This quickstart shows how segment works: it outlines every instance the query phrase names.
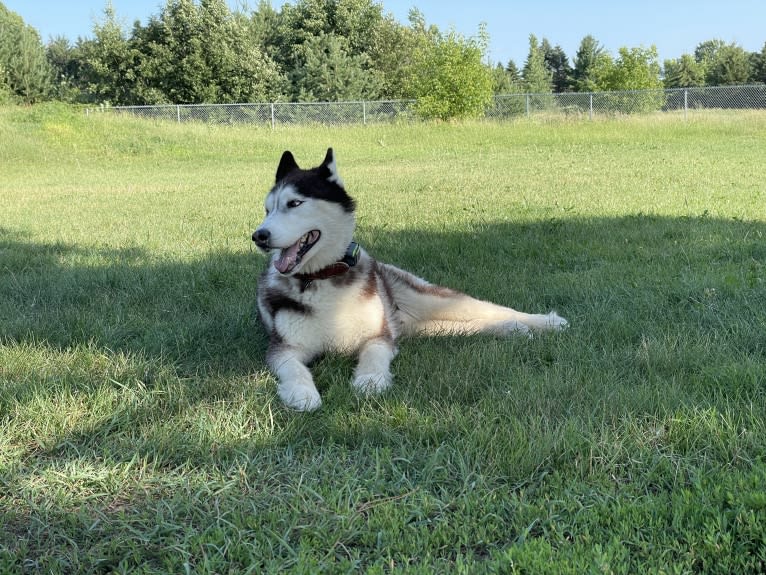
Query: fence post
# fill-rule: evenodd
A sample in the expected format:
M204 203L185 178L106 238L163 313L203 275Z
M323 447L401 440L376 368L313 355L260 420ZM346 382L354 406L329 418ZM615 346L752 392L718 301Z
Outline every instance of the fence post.
M589 119L592 120L593 118L593 93L590 93L589 98Z
M525 94L525 103L526 115L528 119L530 115L530 108L529 93Z
M180 105L176 105L177 121L177 123L181 123L180 110Z
M363 125L366 125L366 103L364 100L362 103L362 104Z
M270 103L271 123L271 127L273 131L275 128L275 118L274 107L274 103Z
M688 100L688 88L684 88L684 118L685 122L687 120Z

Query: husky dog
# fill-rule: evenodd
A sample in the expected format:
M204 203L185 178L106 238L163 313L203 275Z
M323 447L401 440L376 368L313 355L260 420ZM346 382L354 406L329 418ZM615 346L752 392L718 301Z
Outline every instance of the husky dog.
M397 352L396 340L404 334L529 334L529 330L562 330L568 322L553 312L546 315L526 314L435 285L389 264L378 262L352 241L355 225L355 202L346 192L338 171L334 154L331 147L320 166L301 170L291 152L284 151L276 172L276 182L265 198L266 217L251 237L260 249L273 252L270 263L259 281L257 302L261 319L270 335L267 363L278 379L278 392L284 404L296 410L311 411L321 406L321 400L307 365L320 354L332 351L358 354L358 362L352 383L353 388L364 394L380 393L393 383L389 365Z

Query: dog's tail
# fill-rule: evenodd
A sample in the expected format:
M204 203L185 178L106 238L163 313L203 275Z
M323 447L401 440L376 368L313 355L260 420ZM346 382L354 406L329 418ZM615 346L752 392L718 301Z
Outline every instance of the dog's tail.
M380 267L389 294L394 303L402 331L407 334L443 335L485 333L504 335L515 333L527 333L531 330L563 330L567 325L567 321L553 312L546 314L530 314L521 312L489 302L477 299L460 292L432 284L412 274L390 265L378 263Z

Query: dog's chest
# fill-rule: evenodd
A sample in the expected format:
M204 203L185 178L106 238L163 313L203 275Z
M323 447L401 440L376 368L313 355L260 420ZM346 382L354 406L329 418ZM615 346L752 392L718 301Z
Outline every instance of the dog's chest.
M335 286L326 280L316 282L302 294L295 290L283 296L293 299L298 305L287 305L275 311L273 315L273 328L284 343L301 347L317 352L330 351L353 352L366 341L381 334L386 323L384 304L377 295L363 293L361 286L355 283L347 286Z

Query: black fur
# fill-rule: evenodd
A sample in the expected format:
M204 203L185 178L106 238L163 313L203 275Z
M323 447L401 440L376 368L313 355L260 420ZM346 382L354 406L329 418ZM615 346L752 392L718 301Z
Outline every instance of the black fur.
M279 311L285 309L304 314L311 314L312 310L310 306L289 297L278 291L269 290L264 294L263 301L271 317L275 317Z
M332 176L329 166L333 159L333 153L332 148L328 148L327 155L321 165L307 170L301 169L297 164L291 152L284 151L277 170L276 181L276 186L292 185L299 194L308 198L315 198L340 204L346 212L351 213L355 212L355 201L348 195L343 187L336 182L329 180Z

